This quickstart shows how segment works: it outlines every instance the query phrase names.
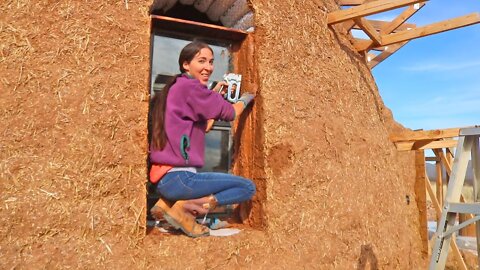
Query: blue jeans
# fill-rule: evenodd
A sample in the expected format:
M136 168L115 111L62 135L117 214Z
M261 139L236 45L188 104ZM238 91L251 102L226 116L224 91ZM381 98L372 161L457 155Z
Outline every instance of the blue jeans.
M229 174L209 172L195 173L183 171L178 171L165 174L157 186L157 191L166 199L171 201L195 199L211 195L215 196L219 205L238 203L251 199L257 189L252 181L242 177Z

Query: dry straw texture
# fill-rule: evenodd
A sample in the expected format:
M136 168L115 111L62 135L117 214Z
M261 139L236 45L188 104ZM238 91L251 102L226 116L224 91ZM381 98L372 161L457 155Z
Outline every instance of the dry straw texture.
M117 269L156 267L164 269L283 268L348 269L375 266L381 269L415 269L423 266L416 208L413 190L413 160L408 156L400 156L388 140L388 134L395 126L388 111L384 106L369 71L344 38L327 27L325 21L327 12L338 8L333 1L251 1L256 17L254 67L258 75L258 97L252 112L255 122L253 162L261 172L254 174L260 191L254 203L262 205L263 222L260 229L247 229L235 237L191 239L183 236L144 236L144 194L146 143L147 90L149 59L148 1L5 0L0 3L0 122L0 268L76 268L87 269L113 267ZM410 204L406 204L405 195L412 197Z

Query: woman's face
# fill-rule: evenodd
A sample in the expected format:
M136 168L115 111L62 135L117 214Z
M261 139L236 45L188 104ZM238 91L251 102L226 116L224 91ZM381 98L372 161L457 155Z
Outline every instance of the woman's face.
M202 48L195 56L190 62L184 62L183 65L184 70L192 76L200 81L202 84L207 85L209 78L212 73L214 68L213 63L213 55L209 48Z

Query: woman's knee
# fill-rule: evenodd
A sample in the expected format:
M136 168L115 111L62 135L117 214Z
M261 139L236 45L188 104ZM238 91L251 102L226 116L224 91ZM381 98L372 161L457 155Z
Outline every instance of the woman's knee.
M248 180L247 189L250 200L256 192L256 186L254 182L250 180Z

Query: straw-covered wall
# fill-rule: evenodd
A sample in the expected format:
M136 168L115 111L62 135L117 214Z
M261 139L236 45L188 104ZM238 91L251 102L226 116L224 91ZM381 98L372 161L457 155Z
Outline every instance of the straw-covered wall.
M367 261L376 263L379 268L397 269L402 268L411 269L421 261L421 245L418 230L418 212L415 201L407 202L406 196L413 198L414 170L412 160L404 156L400 157L388 137L389 132L396 127L389 110L385 108L369 70L360 56L354 53L347 40L326 27L326 13L338 8L333 1L265 1L255 4L258 67L263 99L264 135L266 158L267 189L266 210L269 225L267 230L276 244L298 256L298 262L309 266L324 265L321 269L336 265L340 269L350 269ZM305 260L305 253L312 257Z
M253 154L257 180L264 191L254 202L262 205L261 229L247 229L234 237L190 239L184 236L144 236L144 196L149 49L148 11L152 1L50 1L8 0L0 3L0 165L0 268L142 268L156 266L167 269L202 268L291 268L342 269L361 268L368 264L383 269L413 269L423 266L416 204L413 191L414 169L410 156L399 156L388 139L389 130L395 126L379 95L369 70L344 38L325 26L326 12L338 8L333 1L252 1L251 5L256 17L252 61L258 84L258 97L251 113L256 122L247 124L245 129L255 126Z
M93 268L112 255L106 247L108 245L114 255L119 253L114 243L122 243L125 247L135 245L144 232L139 226L144 209L145 149L147 105L146 87L149 57L148 2L130 4L128 11L123 1L2 1L0 5L1 74L0 109L0 158L1 234L0 268L23 267L35 265L56 268L63 265L77 265Z

